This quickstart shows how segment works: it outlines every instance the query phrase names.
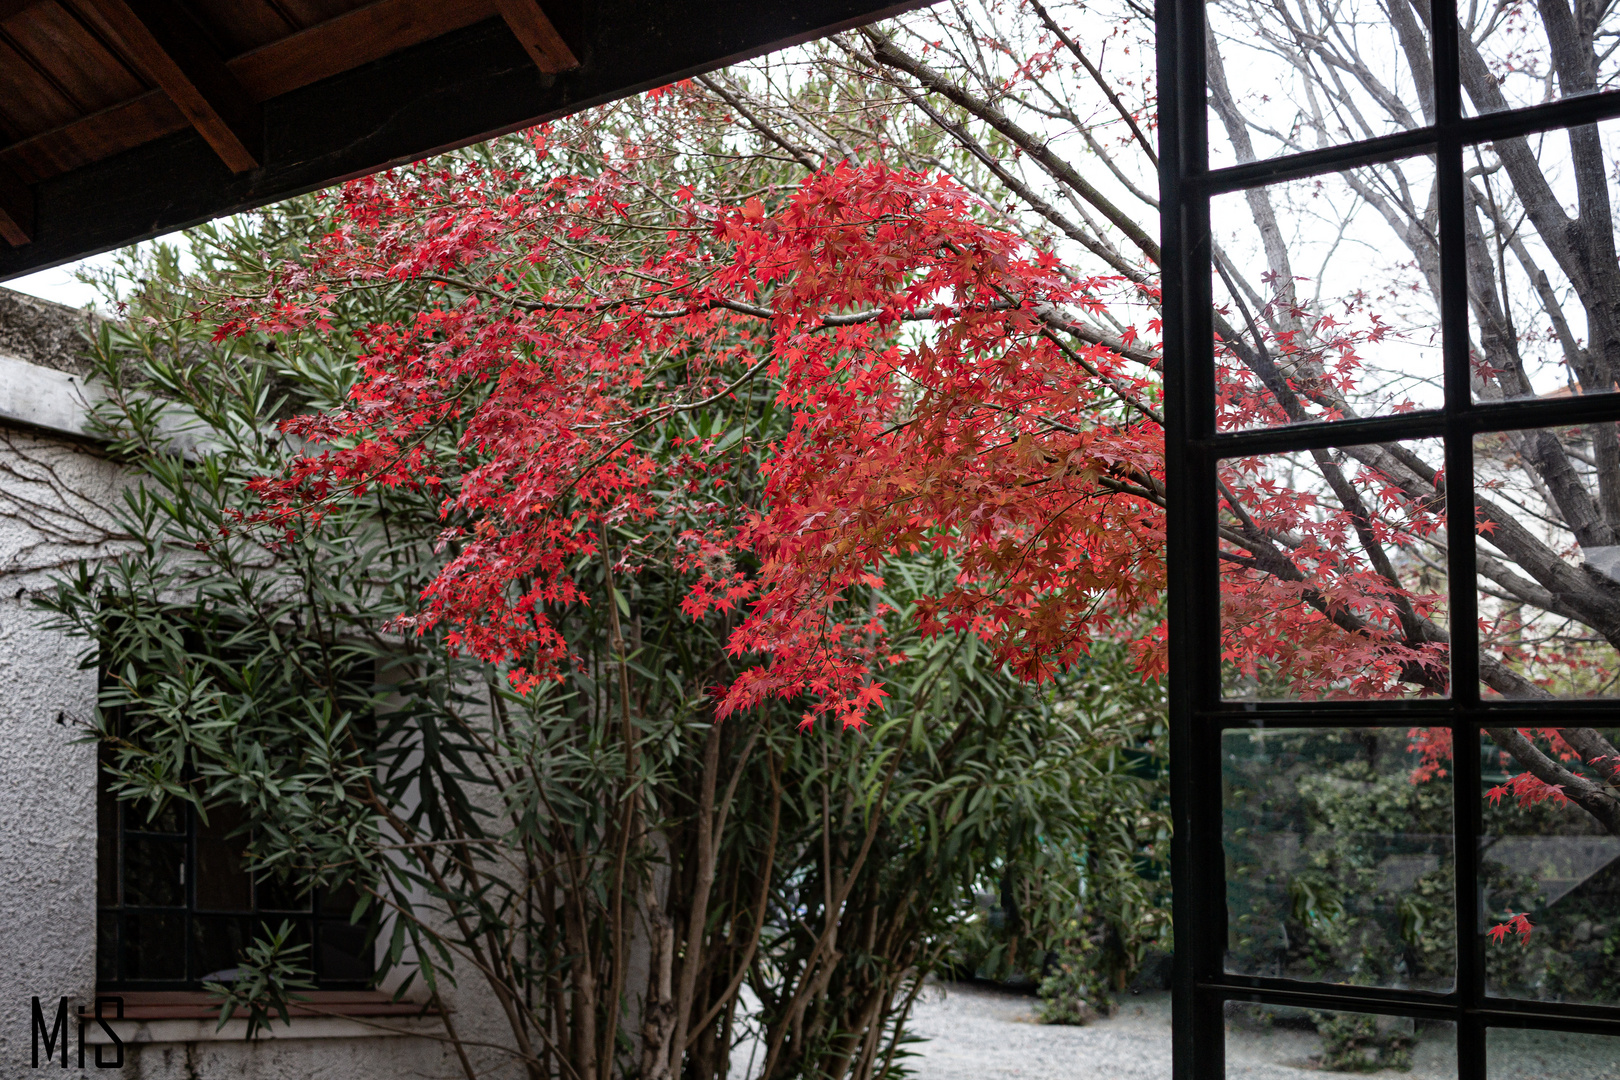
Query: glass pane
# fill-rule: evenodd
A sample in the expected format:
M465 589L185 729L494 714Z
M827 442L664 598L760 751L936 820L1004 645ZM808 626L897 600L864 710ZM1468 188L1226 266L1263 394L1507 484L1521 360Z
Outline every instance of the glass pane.
M129 802L125 805L124 826L127 831L178 836L184 836L186 828L185 819L186 806L176 800L170 799L154 812L150 801Z
M1246 0L1213 0L1205 7L1210 31L1208 54L1210 158L1214 167L1324 147L1420 127L1433 122L1433 82L1428 34L1413 5L1383 3L1378 0L1278 0L1266 4Z
M373 970L373 956L367 925L351 925L345 920L321 920L319 929L318 972L322 982L364 982L371 977Z
M124 856L124 901L127 905L161 907L183 907L186 901L183 877L185 840L153 837L129 833L125 835Z
M246 911L251 909L253 881L241 861L242 839L231 837L243 820L238 813L222 808L217 808L209 813L209 823L197 820L195 905L200 910L231 911Z
M1563 728L1559 729L1490 729L1483 739L1484 827L1481 838L1481 903L1485 916L1487 989L1492 995L1543 1000L1620 1005L1620 749L1620 728Z
M1480 114L1534 105L1553 100L1614 89L1620 70L1620 58L1615 55L1614 45L1620 19L1613 4L1530 3L1519 0L1459 5L1461 62L1465 112ZM1567 44L1561 55L1555 56L1550 42L1559 38Z
M1219 195L1211 200L1214 270L1218 429L1231 430L1396 413L1443 406L1443 366L1438 308L1439 275L1436 240L1435 170L1432 157L1423 157Z
M309 912L312 906L312 899L309 891L292 878L273 872L258 881L254 885L256 909L263 911Z
M1329 1012L1229 1001L1225 1009L1226 1077L1230 1080L1273 1080L1280 1077L1308 1075L1304 1070L1343 1073L1399 1074L1415 1080L1457 1080L1455 1027L1452 1023L1352 1012Z
M1439 439L1402 442L1226 460L1218 466L1221 539L1223 696L1241 700L1354 698L1387 699L1446 694L1449 684L1444 508L1435 491L1443 455Z
M245 917L223 916L195 916L192 921L193 938L192 975L193 980L221 981L231 979L243 951L251 942L251 921Z
M1223 828L1228 924L1226 970L1237 974L1389 987L1442 990L1452 986L1455 966L1451 781L1448 774L1422 769L1423 758L1413 734L1404 729L1230 730L1222 735Z
M101 983L109 983L118 980L118 925L119 913L110 911L102 911L97 914L97 980Z
M1620 123L1610 122L1470 147L1465 150L1471 337L1475 400L1562 397L1615 390L1620 371L1620 327L1613 298L1620 295L1620 265L1616 259L1614 210L1620 199L1616 168Z
M1477 565L1480 613L1482 694L1494 697L1612 697L1620 693L1620 432L1613 423L1479 435L1473 442L1479 527Z
M122 978L127 981L184 980L186 976L185 914L181 912L125 912L124 917Z
M119 902L119 877L118 872L119 840L119 805L108 784L106 775L98 770L97 797L97 904L103 907L116 906ZM109 753L103 747L99 755L104 759Z
M321 889L318 910L321 914L340 915L346 919L352 913L360 898L360 893L352 883L346 883L340 887Z
M1620 1080L1620 1037L1549 1031L1492 1028L1487 1030L1487 1080L1562 1080L1569 1077L1584 1080Z

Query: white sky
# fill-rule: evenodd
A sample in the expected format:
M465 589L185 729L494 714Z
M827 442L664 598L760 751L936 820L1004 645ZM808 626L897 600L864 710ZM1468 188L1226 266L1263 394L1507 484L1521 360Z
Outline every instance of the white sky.
M101 267L110 265L114 257L112 252L0 282L0 287L28 294L71 307L87 307L100 300L97 289L76 279L75 272L81 266Z

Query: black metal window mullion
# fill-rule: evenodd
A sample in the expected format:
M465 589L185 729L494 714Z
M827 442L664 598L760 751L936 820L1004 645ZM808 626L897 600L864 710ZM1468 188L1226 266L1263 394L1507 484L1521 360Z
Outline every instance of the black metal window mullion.
M194 938L193 920L195 909L197 829L195 813L188 807L185 813L186 842L182 863L184 878L181 896L184 912L181 922L184 941L183 949L186 977L190 978L195 969L192 955Z
M1207 735L1191 719L1203 703L1208 666L1197 645L1209 621L1208 600L1179 585L1215 556L1208 526L1205 459L1195 452L1211 429L1212 405L1203 375L1202 342L1207 340L1208 310L1199 300L1208 290L1208 199L1189 182L1207 169L1207 131L1204 116L1204 13L1201 1L1156 0L1158 82L1160 90L1160 186L1167 486L1168 646L1171 670L1182 675L1169 683L1172 862L1176 868L1172 913L1176 936L1173 972L1173 1073L1176 1080L1221 1074L1224 1059L1222 997L1204 986L1219 970L1225 909L1190 888L1190 877L1219 880L1219 835L1208 814L1209 787L1197 772L1211 756Z
M1559 400L1473 401L1466 240L1465 151L1469 145L1620 118L1620 92L1571 97L1528 108L1464 116L1456 0L1433 2L1430 34L1436 89L1434 126L1309 152L1208 170L1204 0L1157 0L1166 440L1170 728L1175 899L1174 1080L1214 1080L1224 1074L1224 1007L1229 1001L1408 1016L1455 1024L1459 1078L1484 1080L1489 1028L1512 1027L1620 1035L1620 1007L1490 997L1486 992L1480 846L1483 829L1481 728L1493 726L1576 726L1614 717L1613 702L1481 699L1476 566L1474 443L1476 434L1620 420L1620 393ZM1413 724L1451 730L1456 983L1447 993L1248 977L1224 972L1227 916L1221 793L1222 731L1247 728L1407 727ZM1222 459L1418 438L1443 439L1447 530L1447 588L1451 675L1449 697L1394 701L1240 703L1222 700L1217 466ZM1433 154L1438 196L1445 399L1441 408L1425 412L1221 433L1215 431L1210 196L1424 154Z
M1463 156L1459 21L1455 0L1431 0L1431 36L1434 59L1437 140L1436 153L1441 279L1440 305L1444 379L1448 613L1451 634L1449 702L1451 706L1454 898L1457 1013L1454 1017L1458 1076L1483 1078L1487 1075L1486 1030L1482 1015L1484 973L1478 890L1480 844L1480 764L1470 706L1479 701L1474 475L1472 435L1465 422L1472 407L1468 277L1465 247L1466 189Z

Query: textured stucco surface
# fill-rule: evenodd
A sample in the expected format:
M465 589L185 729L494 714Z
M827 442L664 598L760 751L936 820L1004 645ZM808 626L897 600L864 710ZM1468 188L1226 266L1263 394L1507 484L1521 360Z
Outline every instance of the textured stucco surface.
M53 1016L55 999L64 994L82 998L94 988L95 853L94 748L77 741L94 704L95 674L79 668L79 643L42 627L48 615L33 606L31 596L47 588L51 574L82 557L97 558L114 549L117 538L104 510L120 485L114 466L86 448L11 431L0 431L0 989L0 1077L30 1073L30 996L41 996Z
M8 289L0 288L0 352L55 370L83 374L89 369L82 333L93 317L88 312L67 307Z
M79 1074L75 1033L67 1070L31 1068L31 996L44 998L48 1022L62 994L87 1004L95 991L95 751L78 740L94 705L95 673L79 668L84 643L44 628L50 617L30 601L79 560L106 558L124 542L107 513L128 479L91 445L0 427L0 1080ZM239 1038L215 1039L210 1031L195 1039L128 1046L123 1070L85 1069L84 1076L158 1080L301 1080L455 1076L460 1070L438 1040L408 1036L333 1037L333 1024L315 1019L251 1045ZM466 1038L505 1042L497 1013L470 988L459 997L447 994ZM0 343L29 334L48 343L46 330L5 331L8 298L0 295ZM71 360L62 360L55 370L74 370ZM508 1068L488 1075L516 1075Z

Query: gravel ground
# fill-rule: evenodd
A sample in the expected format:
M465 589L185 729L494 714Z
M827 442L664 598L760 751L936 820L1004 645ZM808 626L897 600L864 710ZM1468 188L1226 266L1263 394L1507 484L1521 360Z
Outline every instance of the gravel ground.
M911 1044L916 1080L1168 1080L1170 1073L1170 1009L1168 993L1144 994L1126 999L1115 1016L1084 1027L1048 1026L1034 1022L1034 998L973 984L938 984L927 987L914 1008L913 1032L928 1041ZM1620 1039L1500 1030L1491 1032L1489 1080L1620 1080ZM1268 1032L1230 1031L1226 1080L1316 1080L1352 1074L1325 1073L1311 1065L1321 1041L1313 1033L1274 1029ZM1387 1080L1456 1080L1454 1047L1450 1040L1430 1034L1415 1047L1412 1071L1353 1075Z
M1081 1028L1034 1023L1034 998L980 986L960 983L927 986L914 1007L911 1031L928 1041L911 1045L916 1055L911 1064L918 1080L1150 1080L1168 1080L1170 1073L1170 1014L1168 994L1139 995L1123 1005L1116 1016Z

